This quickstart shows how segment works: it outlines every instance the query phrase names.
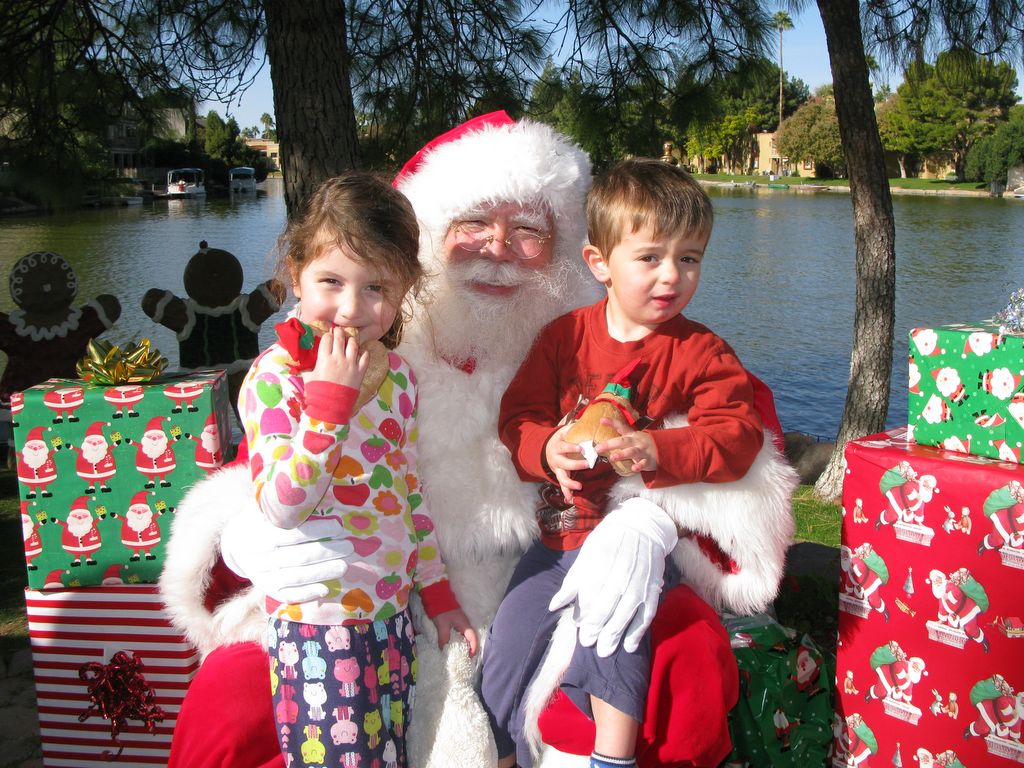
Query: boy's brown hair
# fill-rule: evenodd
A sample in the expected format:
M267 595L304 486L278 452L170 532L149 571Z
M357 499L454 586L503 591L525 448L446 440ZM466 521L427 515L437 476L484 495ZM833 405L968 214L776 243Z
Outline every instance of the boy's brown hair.
M706 192L686 171L658 159L638 158L619 161L596 178L587 199L588 242L607 257L626 233L634 232L646 226L652 227L657 238L678 233L710 234L713 224L712 204Z
M278 243L279 255L275 275L285 284L296 284L303 269L333 247L342 247L359 263L394 278L396 284L385 298L400 309L392 326L381 340L390 349L398 345L408 308L401 307L404 296L410 293L415 296L422 282L423 270L418 258L419 228L415 214L407 198L382 177L366 172L353 171L324 181L310 196L300 216L292 221Z

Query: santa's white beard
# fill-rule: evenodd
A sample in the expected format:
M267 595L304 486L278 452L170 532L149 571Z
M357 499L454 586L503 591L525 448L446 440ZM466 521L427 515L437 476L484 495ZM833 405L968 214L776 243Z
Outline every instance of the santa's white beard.
M46 463L48 456L48 451L44 444L33 447L26 445L23 449L22 457L24 462L29 468L34 469L40 468Z
M214 454L220 449L219 437L215 431L205 429L201 435L201 446L207 453Z
M156 459L163 455L167 447L168 442L167 437L161 434L159 437L153 436L144 436L141 442L141 447L145 456L152 459Z
M77 537L84 537L89 533L93 526L91 516L79 517L75 517L69 516L66 522L68 531L73 535Z
M34 531L34 526L30 518L25 517L22 521L23 523L23 536L24 540L28 540L32 535Z
M105 441L93 444L84 441L81 446L81 453L83 458L88 462L92 464L97 464L101 462L107 454L107 445Z
M129 528L136 532L143 532L149 527L153 519L153 515L152 511L147 509L146 511L129 510L126 519Z
M576 273L557 263L540 270L525 268L516 263L494 263L484 257L465 262L449 264L433 279L427 300L430 325L437 350L441 356L458 361L473 359L522 360L540 329L548 322L566 311L569 283ZM507 286L518 286L518 290L510 296L491 296L474 289L475 282Z

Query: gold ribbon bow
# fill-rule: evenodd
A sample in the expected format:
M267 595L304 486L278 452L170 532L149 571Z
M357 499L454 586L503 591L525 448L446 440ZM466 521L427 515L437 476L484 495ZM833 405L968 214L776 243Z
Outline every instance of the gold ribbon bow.
M105 385L117 385L131 383L148 382L160 375L169 362L155 348L151 349L149 339L143 339L138 342L130 342L122 348L103 340L91 339L87 345L87 355L76 363L76 370L80 378L87 382Z

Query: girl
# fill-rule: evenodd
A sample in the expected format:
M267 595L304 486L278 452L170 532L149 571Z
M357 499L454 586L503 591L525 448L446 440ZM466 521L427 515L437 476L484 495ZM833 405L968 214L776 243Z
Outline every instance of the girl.
M383 381L375 380L361 398L378 339L392 351L401 335L403 298L421 281L416 218L408 201L388 184L368 174L354 173L326 181L311 197L304 213L284 234L278 277L287 277L299 302L290 320L277 326L278 340L252 363L239 398L257 503L270 522L285 529L332 520L347 531L355 553L342 582L328 583L323 598L299 604L281 603L268 597L270 666L278 738L287 765L405 766L405 735L414 688L415 650L407 603L411 589L417 590L443 644L454 630L464 636L474 654L478 638L449 588L430 516L420 494L416 468L416 378L404 360L395 352L381 349Z

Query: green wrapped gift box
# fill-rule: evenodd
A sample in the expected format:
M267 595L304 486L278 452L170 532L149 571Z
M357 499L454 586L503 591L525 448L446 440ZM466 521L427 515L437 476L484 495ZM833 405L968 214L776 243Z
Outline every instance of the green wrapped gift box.
M158 581L174 508L194 482L221 465L229 431L229 398L225 374L221 370L163 377L147 384L100 385L55 378L24 391L12 400L17 469L29 587L33 590L129 583L152 583Z
M918 443L1021 464L1024 444L1024 335L1004 333L995 322L913 329L909 335L908 424L912 438Z

